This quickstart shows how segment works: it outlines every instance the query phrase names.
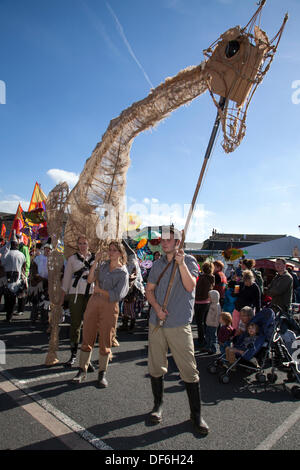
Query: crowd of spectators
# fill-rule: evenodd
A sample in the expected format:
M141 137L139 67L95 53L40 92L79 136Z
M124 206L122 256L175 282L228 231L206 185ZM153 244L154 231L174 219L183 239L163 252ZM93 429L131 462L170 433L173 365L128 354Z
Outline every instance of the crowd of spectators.
M288 267L285 258L277 258L275 264L276 274L269 284L265 286L262 271L255 269L255 260L249 259L242 259L236 269L231 269L225 275L223 261L204 262L197 282L194 312L194 320L197 326L199 351L204 353L215 354L219 346L220 353L225 353L226 348L232 346L233 339L241 335L247 338L251 336L255 337L257 330L248 331L249 324L255 315L266 305L276 305L284 311L289 312L292 303L299 300L299 288L300 284L297 275Z

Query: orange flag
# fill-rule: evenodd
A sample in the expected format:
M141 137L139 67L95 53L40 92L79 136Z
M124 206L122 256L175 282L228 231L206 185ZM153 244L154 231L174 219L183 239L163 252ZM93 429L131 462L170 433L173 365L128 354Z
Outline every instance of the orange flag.
M32 195L30 204L28 210L28 212L38 208L43 208L45 211L45 202L47 198L47 197L40 187L40 186L36 181Z
M6 231L6 227L4 223L2 223L1 233L1 237L5 239Z

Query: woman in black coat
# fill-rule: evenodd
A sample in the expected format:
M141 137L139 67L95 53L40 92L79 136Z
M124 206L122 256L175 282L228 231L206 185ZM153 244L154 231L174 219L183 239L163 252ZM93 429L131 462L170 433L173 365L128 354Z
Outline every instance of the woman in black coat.
M249 270L245 270L242 274L243 280L242 284L240 286L240 290L237 296L237 299L235 305L235 309L233 312L233 328L238 329L240 318L240 311L243 307L248 306L254 308L257 314L261 309L261 292L259 286L255 282L255 278L253 272Z

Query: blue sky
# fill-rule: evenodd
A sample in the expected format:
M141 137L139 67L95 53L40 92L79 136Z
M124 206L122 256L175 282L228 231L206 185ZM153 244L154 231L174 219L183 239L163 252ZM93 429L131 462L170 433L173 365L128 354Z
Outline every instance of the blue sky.
M0 212L15 212L18 202L27 210L35 181L39 182L46 195L60 179L66 179L72 187L95 146L100 141L110 121L133 103L147 96L150 90L188 66L199 64L203 59L202 51L230 27L246 24L256 9L255 0L0 0L0 82L6 86L5 104L0 104L0 153L1 157ZM269 0L264 8L261 25L271 39L276 34L287 11L289 19L271 69L254 96L248 114L246 135L239 148L232 154L226 155L221 146L221 133L214 149L188 237L189 241L201 241L210 235L213 227L220 232L285 234L299 236L300 114L300 0ZM134 141L131 152L131 164L127 177L127 209L141 214L144 224L175 222L181 229L185 219L185 208L191 201L216 113L209 94L205 93L190 104L174 112L154 129L139 135Z

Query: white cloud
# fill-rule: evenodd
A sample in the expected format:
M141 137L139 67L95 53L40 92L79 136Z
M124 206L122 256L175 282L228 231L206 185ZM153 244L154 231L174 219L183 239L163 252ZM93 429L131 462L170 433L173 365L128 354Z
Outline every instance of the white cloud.
M10 200L17 201L19 202L21 198L19 195L14 194L10 194L6 196L8 197L7 198Z
M56 184L66 181L70 188L71 187L75 186L78 181L79 177L79 174L59 169L51 169L47 171L47 175L53 180L54 180Z
M11 195L14 197L10 197L9 195L2 200L0 200L0 212L9 213L14 214L12 213L16 213L17 208L19 203L20 203L23 210L27 212L30 202L30 201L25 200L20 197L21 196Z

